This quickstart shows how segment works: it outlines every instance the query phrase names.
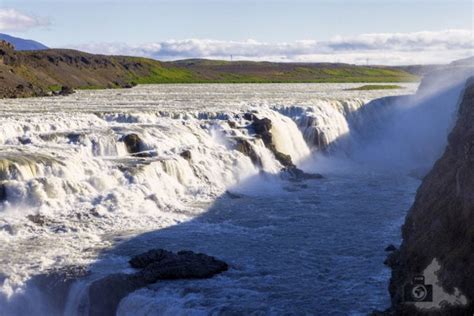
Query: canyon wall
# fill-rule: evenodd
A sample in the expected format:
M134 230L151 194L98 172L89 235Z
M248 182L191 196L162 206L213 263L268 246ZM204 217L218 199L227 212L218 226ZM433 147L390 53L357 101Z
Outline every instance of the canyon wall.
M388 313L399 315L473 315L474 309L474 124L474 76L467 80L459 105L457 121L448 138L448 144L444 153L424 179L417 193L415 201L408 214L402 229L403 241L401 247L390 255L387 262L392 269L392 276L389 289L392 299L392 308ZM416 286L423 282L427 292L417 292Z

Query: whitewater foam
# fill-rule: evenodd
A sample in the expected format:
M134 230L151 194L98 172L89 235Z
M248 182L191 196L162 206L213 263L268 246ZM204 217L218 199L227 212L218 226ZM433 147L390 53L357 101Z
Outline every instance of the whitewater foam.
M249 195L267 192L282 192L273 188L281 184L275 184L282 167L262 141L247 128L250 123L243 118L244 113L253 112L256 116L272 120L272 132L276 149L290 156L300 167L313 153L335 146L351 133L351 126L365 105L375 98L387 95L413 92L417 85L407 85L405 90L374 92L349 92L344 89L354 85L325 85L245 85L233 86L221 85L145 86L130 90L82 91L69 97L5 100L0 121L0 229L1 251L0 271L5 277L0 288L0 314L8 314L29 300L31 308L40 303L37 296L25 297L29 279L54 267L91 264L99 252L115 243L114 236L126 233L131 236L142 232L171 226L188 221L203 213L212 202L230 188ZM146 156L137 156L128 152L122 138L130 134L139 135ZM248 139L262 166L255 166L249 157L235 149L236 138ZM192 154L189 160L181 155L185 150ZM255 179L244 188L246 180Z

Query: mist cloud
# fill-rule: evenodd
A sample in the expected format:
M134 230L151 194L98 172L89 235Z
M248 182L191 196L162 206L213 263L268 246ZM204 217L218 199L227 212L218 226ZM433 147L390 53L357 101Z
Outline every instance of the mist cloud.
M74 46L79 49L95 53L142 56L163 60L172 60L192 58L229 59L231 54L234 59L279 61L290 62L342 62L360 64L368 62L372 64L385 64L389 65L408 64L445 63L453 60L471 56L474 51L474 44L471 30L446 30L435 32L391 33L366 34L350 37L336 37L326 41L306 40L284 43L271 43L252 40L240 41L228 41L203 39L170 40L139 45L129 45L122 43L96 43Z

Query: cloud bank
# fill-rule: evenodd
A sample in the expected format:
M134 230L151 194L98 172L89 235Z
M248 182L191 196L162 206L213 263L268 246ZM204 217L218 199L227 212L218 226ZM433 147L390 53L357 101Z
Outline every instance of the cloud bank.
M23 13L15 9L0 9L0 31L8 31L10 32L25 31L34 27L47 26L50 24L49 20L44 18L34 16Z
M129 55L149 57L161 60L174 60L192 58L229 59L232 54L234 60L261 60L285 62L341 62L359 64L383 64L390 65L413 64L444 63L457 59L468 57L474 55L474 44L472 30L446 30L434 32L392 33L364 34L351 37L335 37L327 41L305 40L286 43L269 43L252 40L240 41L226 41L207 39L170 40L139 45L129 45L122 43L94 43L70 47L94 53Z

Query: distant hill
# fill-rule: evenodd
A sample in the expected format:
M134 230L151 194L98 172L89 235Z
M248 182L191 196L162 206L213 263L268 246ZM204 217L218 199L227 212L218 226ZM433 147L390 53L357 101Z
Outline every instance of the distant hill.
M54 49L30 51L18 51L6 44L0 44L0 97L21 97L46 95L63 87L78 89L92 89L130 87L136 84L171 83L288 83L323 82L392 82L415 81L417 77L405 71L388 67L360 66L345 64L311 63L278 63L241 61L237 62L202 60L189 60L170 62L164 62L138 57L96 55L73 50Z
M474 67L474 56L471 57L457 60L456 60L448 64L423 65L418 65L396 66L391 67L397 69L403 70L407 72L421 77L431 73L445 70L449 68L456 67Z
M9 35L0 33L0 40L4 40L14 45L16 49L17 50L21 51L36 50L41 50L48 49L48 47L38 42L31 40L14 37Z
M451 65L458 66L465 66L474 67L474 56L473 56L471 57L470 57L458 60L452 62Z
M165 63L175 68L185 70L193 74L193 78L198 82L218 82L241 83L292 83L305 82L309 83L328 82L390 82L413 81L417 80L417 77L401 69L394 69L390 67L378 66L360 66L338 63L334 64L330 63L284 63L264 62L242 61L226 61L195 59L185 60Z
M429 65L416 65L398 66L394 66L391 68L396 69L397 69L405 71L414 75L422 77L430 73L441 70L447 67L447 65L437 64L432 65L428 64Z

